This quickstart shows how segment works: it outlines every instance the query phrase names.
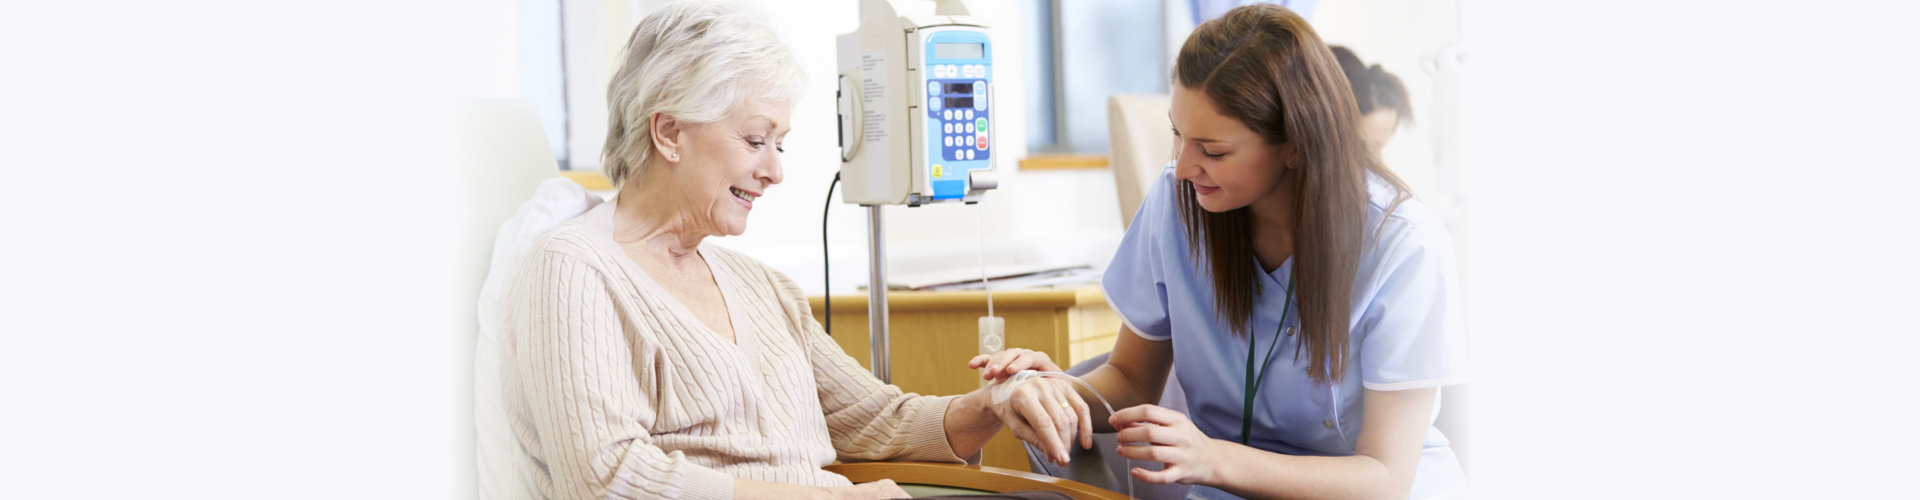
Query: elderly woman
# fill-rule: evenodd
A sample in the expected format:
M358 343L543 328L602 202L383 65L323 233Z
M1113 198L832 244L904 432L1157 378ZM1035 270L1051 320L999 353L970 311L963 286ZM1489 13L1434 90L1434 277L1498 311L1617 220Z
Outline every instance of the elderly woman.
M1053 450L1065 455L1060 439L1080 419L1054 402L1027 398L994 406L984 391L949 397L917 396L878 381L822 333L800 288L782 274L746 256L703 243L708 236L741 234L756 200L782 180L781 144L791 125L790 105L804 77L786 48L759 19L730 6L685 2L664 7L640 23L627 45L622 67L610 84L606 171L619 188L615 198L560 226L536 244L523 263L504 324L503 382L508 416L540 493L546 497L739 498L896 498L906 494L889 481L853 486L846 478L820 469L836 459L955 462L976 454L1006 419L1018 421L1024 438L1045 427Z

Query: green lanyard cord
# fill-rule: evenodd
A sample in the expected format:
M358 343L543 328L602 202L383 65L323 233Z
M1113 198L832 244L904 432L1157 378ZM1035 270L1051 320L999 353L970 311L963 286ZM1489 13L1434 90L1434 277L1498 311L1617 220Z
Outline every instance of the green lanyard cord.
M1290 310L1292 293L1294 280L1290 273L1284 299L1283 312L1276 331L1275 339L1270 346L1264 361L1261 365L1259 372L1255 371L1254 355L1256 351L1257 336L1249 335L1249 352L1247 360L1247 380L1244 400L1242 431L1240 441L1243 445L1249 444L1254 400L1260 385L1272 362L1274 349L1281 341Z

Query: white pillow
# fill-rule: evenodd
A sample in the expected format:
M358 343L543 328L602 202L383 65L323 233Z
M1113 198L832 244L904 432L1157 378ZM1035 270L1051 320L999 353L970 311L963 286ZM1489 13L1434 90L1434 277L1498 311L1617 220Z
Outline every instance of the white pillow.
M530 199L521 205L514 216L503 222L494 242L491 262L478 301L479 332L476 343L474 367L474 408L477 431L476 456L478 471L478 492L482 500L541 498L521 448L507 420L503 406L500 376L500 334L507 291L527 251L536 240L567 220L582 214L603 200L569 179L561 177L543 180Z

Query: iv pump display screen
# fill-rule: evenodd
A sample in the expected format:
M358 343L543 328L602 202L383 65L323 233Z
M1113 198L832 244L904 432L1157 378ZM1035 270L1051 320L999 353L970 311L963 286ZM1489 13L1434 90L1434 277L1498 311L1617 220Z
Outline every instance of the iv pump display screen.
M978 44L936 43L934 47L934 57L945 59L980 59L984 57L984 45Z

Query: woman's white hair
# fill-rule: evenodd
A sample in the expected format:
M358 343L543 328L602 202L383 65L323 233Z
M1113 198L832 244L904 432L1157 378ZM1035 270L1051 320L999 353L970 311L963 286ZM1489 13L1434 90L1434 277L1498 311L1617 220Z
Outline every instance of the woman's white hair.
M756 97L789 100L800 94L806 75L757 9L735 2L685 0L668 4L645 18L636 28L624 50L622 66L610 82L608 92L609 127L602 158L606 174L615 185L639 173L640 168L657 153L652 138L652 116L658 112L692 124L718 121L747 99Z

